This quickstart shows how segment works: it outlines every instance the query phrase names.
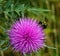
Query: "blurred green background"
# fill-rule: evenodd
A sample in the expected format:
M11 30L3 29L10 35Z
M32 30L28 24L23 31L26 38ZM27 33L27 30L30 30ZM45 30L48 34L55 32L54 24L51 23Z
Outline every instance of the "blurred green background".
M45 40L45 44L46 46L42 49L41 49L36 53L32 53L31 56L60 56L60 36L58 35L60 35L59 31L60 27L60 0L0 0L0 56L23 56L23 54L19 52L17 52L13 50L12 49L12 48L9 41L9 37L7 35L7 30L10 29L10 28L12 24L13 23L18 20L20 19L18 18L24 17L28 17L33 18L39 21L44 22L42 23L48 26L46 27L48 28L44 29L46 35Z

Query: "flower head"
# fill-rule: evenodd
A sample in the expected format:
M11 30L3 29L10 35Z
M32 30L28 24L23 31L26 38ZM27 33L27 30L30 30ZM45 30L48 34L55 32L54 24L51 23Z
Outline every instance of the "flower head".
M44 45L44 33L43 29L41 25L39 25L37 21L29 18L23 18L21 19L12 25L11 29L9 30L9 34L8 32L11 42L11 44L12 44L14 49L22 52L23 53L29 53L33 51L33 52L38 50L38 49L43 47Z

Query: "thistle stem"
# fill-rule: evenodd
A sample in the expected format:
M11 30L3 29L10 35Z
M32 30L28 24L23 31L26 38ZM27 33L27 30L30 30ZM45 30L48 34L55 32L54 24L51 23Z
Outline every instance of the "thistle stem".
M30 53L27 54L23 53L24 56L32 56L32 54Z
M1 52L1 56L4 56L4 54L2 50Z

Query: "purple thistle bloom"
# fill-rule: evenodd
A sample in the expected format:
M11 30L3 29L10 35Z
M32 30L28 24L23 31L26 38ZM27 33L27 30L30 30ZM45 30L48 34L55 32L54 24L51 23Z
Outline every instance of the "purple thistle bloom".
M43 47L44 45L44 40L45 36L44 38L44 33L43 29L41 25L39 25L37 21L29 18L23 18L21 19L14 24L12 26L8 33L11 41L11 45L12 44L14 49L22 52L23 53L27 53L34 52Z

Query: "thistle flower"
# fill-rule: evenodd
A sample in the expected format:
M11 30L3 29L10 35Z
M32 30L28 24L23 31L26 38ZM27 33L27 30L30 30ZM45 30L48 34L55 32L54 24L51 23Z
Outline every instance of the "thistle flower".
M8 33L11 41L11 45L12 44L14 49L23 53L27 53L34 52L43 47L44 45L44 33L43 29L41 25L39 25L37 21L29 18L23 18L21 19L12 25L12 26Z

